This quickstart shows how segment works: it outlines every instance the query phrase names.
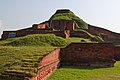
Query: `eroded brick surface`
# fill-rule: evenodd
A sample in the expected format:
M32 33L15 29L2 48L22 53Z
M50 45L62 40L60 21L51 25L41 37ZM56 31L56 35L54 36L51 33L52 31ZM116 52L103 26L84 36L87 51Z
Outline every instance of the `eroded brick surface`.
M59 59L60 49L57 49L48 54L44 56L40 62L40 64L38 68L39 68L39 71L37 72L37 76L36 74L32 79L33 80L44 80L56 70L59 66Z
M73 43L71 44L65 48L61 50L61 64L64 65L69 65L84 66L88 66L103 67L112 67L114 64L114 52L115 54L114 46L112 44L106 43Z

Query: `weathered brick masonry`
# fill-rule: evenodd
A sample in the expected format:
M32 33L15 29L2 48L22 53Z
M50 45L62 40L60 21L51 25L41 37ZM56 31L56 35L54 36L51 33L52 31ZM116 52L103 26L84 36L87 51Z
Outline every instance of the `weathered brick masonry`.
M114 66L114 55L115 51L114 50L114 46L112 44L106 43L71 43L70 45L63 49L61 49L61 65L65 65L70 66L68 65L72 66L70 65L77 66L87 66L102 67L110 67Z
M8 70L7 70L4 72L0 74L0 80L44 80L59 67L59 59L60 49L55 49L55 50L43 56L44 57L40 60L38 68L38 72L34 74L35 75L22 71L24 72L18 71L16 71L12 70L14 71Z
M50 53L46 55L41 59L39 67L39 71L37 73L32 79L33 80L42 80L46 79L50 74L51 76L51 72L52 74L59 66L59 59L60 49L56 49Z
M116 38L120 38L120 33L116 33L109 30L103 28L90 25L87 26L89 27L87 31L95 35L98 34L96 35L101 34L105 34L112 37Z
M15 37L22 37L27 35L38 34L55 34L57 36L64 37L65 38L70 36L66 34L65 35L65 31L58 31L44 30L45 29L41 30L43 29L35 30L30 30L24 29L26 30L13 31L4 31L2 37L3 40L9 38L9 33L13 32L14 34L15 32Z
M65 48L60 49L56 49L49 53L43 56L44 57L40 60L38 68L38 72L34 75L24 74L17 72L10 72L4 73L5 78L7 76L6 80L7 79L9 80L9 76L11 76L24 77L20 80L30 80L28 79L33 80L46 80L48 76L49 77L60 65L63 66L86 66L103 67L113 67L115 62L114 58L115 48L114 50L114 45L113 45L109 43L72 43Z
M102 38L106 41L104 42L111 42L115 44L120 44L120 33L116 33L106 29L94 26L90 25L87 26L89 27L87 31L94 35L99 35L100 34L104 35L104 38Z
M69 20L53 20L49 22L49 21L43 23L37 24L33 24L33 26L28 28L23 29L15 31L3 31L2 38L1 39L3 40L9 38L20 37L32 34L54 34L61 37L68 38L69 36L69 34L66 34L65 31L68 30L74 30L76 27L75 23L73 22L75 21Z
M32 80L41 80L45 79L53 73L59 66L61 63L61 66L86 66L103 67L113 67L115 62L114 58L115 48L114 50L114 45L113 45L109 43L71 43L70 45L65 48L61 49L62 50L58 49L57 49L48 54L47 54L41 59L39 69L40 69L35 76L33 76Z
M116 45L115 48L115 60L120 60L120 45Z

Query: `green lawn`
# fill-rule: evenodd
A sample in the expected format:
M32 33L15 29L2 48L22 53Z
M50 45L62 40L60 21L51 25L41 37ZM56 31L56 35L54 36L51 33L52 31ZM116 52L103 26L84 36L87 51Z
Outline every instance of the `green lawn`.
M120 61L117 61L115 65L115 67L109 68L100 68L86 67L80 67L66 66L60 68L54 73L50 76L48 80L120 80Z

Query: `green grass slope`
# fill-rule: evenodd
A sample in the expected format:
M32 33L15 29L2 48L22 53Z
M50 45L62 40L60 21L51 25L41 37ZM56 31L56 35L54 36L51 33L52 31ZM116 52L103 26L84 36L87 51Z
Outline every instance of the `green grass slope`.
M7 39L7 40L0 41L0 73L3 73L5 71L11 71L9 72L14 71L16 73L25 74L29 74L30 76L35 74L38 70L38 68L37 67L39 62L43 56L44 55L52 51L56 48L59 47L63 47L67 45L67 41L63 38L56 36L53 34L36 34L34 35L30 35L23 37ZM16 77L12 77L9 79L14 80L23 80L23 76L19 77L20 78ZM0 75L0 80L5 80L3 76L2 78Z
M62 11L61 13L59 9L57 12L56 10L56 13L52 15L52 16L49 20L49 21L54 20L72 20L76 22L78 26L78 28L87 29L88 29L88 24L82 20L82 19L77 16L71 11L70 10L66 12L63 13Z
M53 50L54 50L55 47L49 47L45 48L47 47L29 46L22 46L18 47L8 46L0 46L0 73L3 73L5 71L9 71L9 72L13 71L17 73L15 74L20 73L25 74L29 74L30 76L35 74L38 70L37 66L38 66L39 61L43 56L44 55L47 53L48 53ZM15 77L8 78L10 79L9 80L24 80L22 78L24 77L22 76L20 77L13 78ZM0 80L8 80L8 79L5 79L6 78L0 76Z
M0 42L0 45L4 45L15 46L54 46L61 47L66 46L67 43L65 39L54 35L55 34L33 34L35 35L30 35L22 37L11 39L10 39L3 41Z

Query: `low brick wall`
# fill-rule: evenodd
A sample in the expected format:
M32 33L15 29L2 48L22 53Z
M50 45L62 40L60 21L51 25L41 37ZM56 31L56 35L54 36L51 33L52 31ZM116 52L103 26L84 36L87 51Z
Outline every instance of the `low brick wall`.
M115 46L115 60L116 60L120 61L120 44L119 46Z
M87 38L92 39L89 35L81 31L70 31L70 37L77 37L84 38L89 39Z
M88 25L88 27L89 27L87 31L91 33L92 34L96 35L101 34L105 34L109 36L111 36L115 38L119 38L120 40L120 33L116 33L106 29L99 27L91 25Z
M57 49L48 54L44 56L40 62L40 64L38 68L39 68L39 70L36 75L31 79L34 80L44 80L56 70L59 66L59 59L60 49Z
M69 38L69 33L65 34L67 33L63 31L59 31L47 30L39 30L41 29L37 30L30 30L24 29L26 30L13 31L4 31L2 35L2 38L0 39L4 40L10 38L8 36L10 35L8 34L12 32L15 33L15 37L21 37L34 34L56 34L54 35L59 36L65 38ZM14 38L14 37L13 36L13 38Z
M73 66L71 65L76 66L87 66L102 67L113 67L114 65L114 55L115 51L114 49L114 45L107 43L71 43L70 45L63 49L61 49L61 65L70 66L68 65Z

